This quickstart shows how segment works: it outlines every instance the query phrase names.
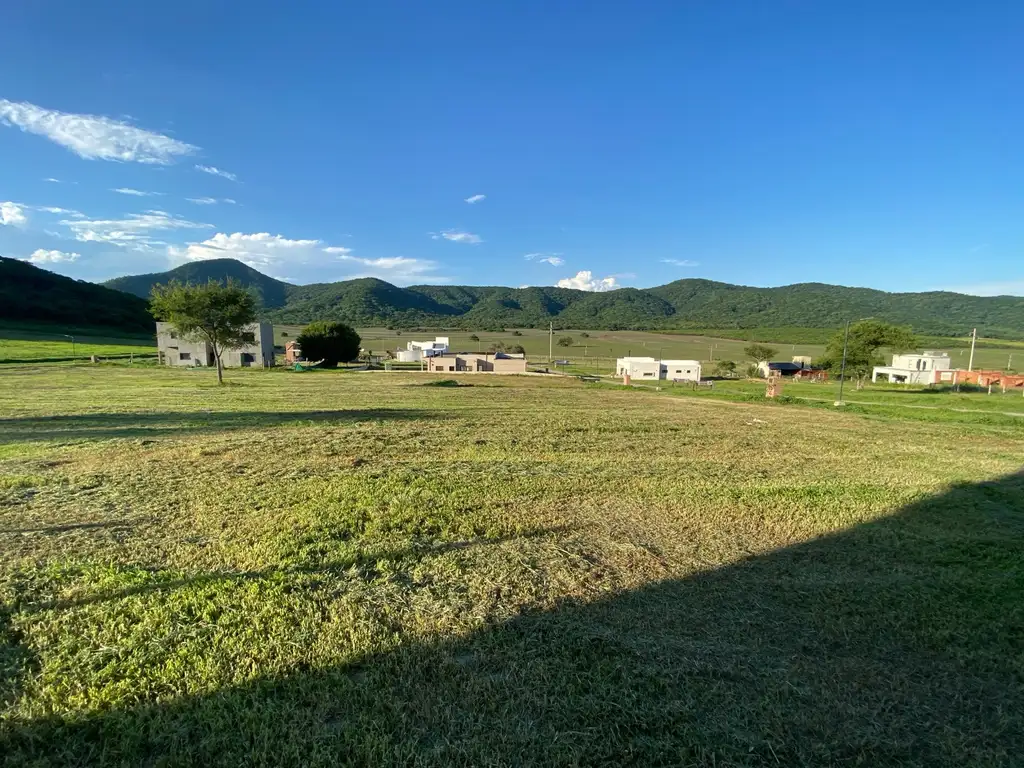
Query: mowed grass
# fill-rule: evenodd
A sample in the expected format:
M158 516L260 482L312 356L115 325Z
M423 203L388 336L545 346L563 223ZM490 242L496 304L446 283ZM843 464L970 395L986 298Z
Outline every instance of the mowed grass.
M38 360L43 359L103 357L121 355L155 355L157 350L153 339L107 335L102 332L69 329L68 333L74 335L74 342L59 329L42 327L0 327L0 361L19 360Z
M1013 427L875 420L832 410L691 398L535 377L459 377L465 387L436 387L417 374L231 371L222 389L206 371L43 366L0 371L0 755L9 765L794 765L1015 765L1024 753L1024 475L1024 435Z

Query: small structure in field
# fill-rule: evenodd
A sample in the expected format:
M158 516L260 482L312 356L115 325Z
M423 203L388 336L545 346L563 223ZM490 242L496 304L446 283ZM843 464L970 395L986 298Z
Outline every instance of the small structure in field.
M812 367L811 358L807 356L794 356L791 362L760 361L756 366L762 378L770 378L774 374L784 378L793 378L814 381L827 381L827 372Z
M164 365L194 367L216 367L216 360L212 345L202 340L180 338L173 328L172 324L165 322L157 322L156 326L159 362ZM271 323L260 322L248 326L247 330L253 334L254 339L253 343L237 349L222 350L221 359L224 367L270 367L274 365L274 332Z
M295 340L290 340L285 345L285 357L287 364L291 365L297 363L306 361L302 354L301 345Z
M478 373L515 374L526 373L527 365L525 355L499 352L494 354L478 353L461 353L431 356L426 359L427 371L448 373L455 372Z
M409 341L405 350L397 349L396 358L399 362L416 362L433 357L447 354L449 350L449 337L437 337L432 341Z
M632 379L637 379L683 381L700 381L701 375L701 365L699 361L693 360L659 360L652 357L623 357L616 360L616 376L628 376Z
M891 365L874 367L872 373L872 383L876 382L880 375L885 376L890 383L918 384L930 384L937 383L942 380L942 372L951 370L951 363L949 355L943 352L925 351L921 354L893 354Z

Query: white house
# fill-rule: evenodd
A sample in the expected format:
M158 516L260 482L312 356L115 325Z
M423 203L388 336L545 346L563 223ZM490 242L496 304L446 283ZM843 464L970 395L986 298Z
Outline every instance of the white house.
M398 362L418 362L426 358L447 354L449 347L449 337L437 337L432 341L408 341L406 350L398 350L397 355Z
M652 357L625 357L617 359L616 366L617 376L629 375L631 379L660 379L660 365L659 361Z
M660 360L660 378L672 381L701 381L701 365L699 361L693 360Z
M701 364L695 360L659 360L652 357L625 357L617 359L616 366L617 376L629 375L631 379L661 379L685 381L699 381L701 376Z
M879 375L884 375L891 383L922 384L932 384L940 380L941 376L940 372L951 370L951 361L949 355L943 352L925 351L922 353L893 355L891 366L875 366L872 373L872 382L877 382Z

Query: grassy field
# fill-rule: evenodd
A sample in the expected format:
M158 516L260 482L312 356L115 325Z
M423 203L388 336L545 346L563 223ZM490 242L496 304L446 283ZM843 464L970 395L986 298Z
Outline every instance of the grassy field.
M464 377L456 388L419 374L229 371L227 387L215 387L213 373L110 365L0 368L0 755L6 765L402 765L985 766L1018 764L1024 749L1024 473L1024 431L1018 423L930 422L788 405L739 402L539 377Z
M115 332L92 329L58 329L36 326L6 326L0 326L0 361L75 358L87 359L92 356L104 357L122 355L152 355L156 353L155 340L151 338L108 335Z
M590 331L569 330L555 332L554 359L569 359L572 372L613 373L615 358L630 355L670 359L697 359L707 365L715 360L729 359L741 364L749 363L743 352L749 341L703 336L637 331ZM363 346L377 353L404 347L409 340L433 339L437 334L450 336L452 349L459 351L485 351L492 343L501 342L508 346L518 344L524 347L531 361L540 363L547 361L549 345L548 331L535 329L518 329L520 336L514 336L515 328L505 332L469 331L421 332L401 331L401 335L383 328L360 328L359 332L363 340ZM976 349L975 368L1005 369L1011 355L1015 355L1014 368L1024 368L1024 345L1017 342L987 342ZM800 343L771 343L778 351L777 359L788 360L795 356L819 357L824 351L824 344ZM968 368L969 348L933 345L950 353L954 367ZM275 326L277 344L282 345L301 331L301 326ZM571 336L574 344L569 348L557 346L557 340L563 336ZM471 335L478 335L479 341L470 340Z

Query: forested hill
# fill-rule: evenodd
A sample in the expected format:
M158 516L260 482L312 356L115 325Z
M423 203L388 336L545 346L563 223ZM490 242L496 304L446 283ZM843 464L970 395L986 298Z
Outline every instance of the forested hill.
M405 289L371 278L297 287L266 276L232 259L195 262L169 272L115 279L106 285L146 297L153 285L175 279L194 282L231 278L251 287L260 298L265 318L278 322L302 323L316 319L337 319L358 325L437 326L480 329L495 327L544 327L550 322L561 328L619 329L751 328L788 326L837 327L847 320L871 317L912 326L919 334L964 335L976 326L986 336L1024 339L1024 297L977 297L946 292L896 293L811 283L772 288L745 287L698 279L681 280L651 289L626 288L598 293L551 287L412 286Z
M150 315L147 301L93 283L74 280L15 259L0 257L0 319L26 322L83 326L100 326L132 333L151 334L154 330L153 319Z

